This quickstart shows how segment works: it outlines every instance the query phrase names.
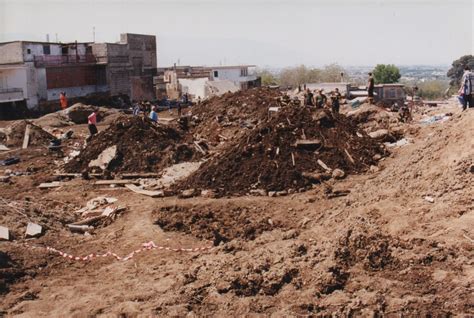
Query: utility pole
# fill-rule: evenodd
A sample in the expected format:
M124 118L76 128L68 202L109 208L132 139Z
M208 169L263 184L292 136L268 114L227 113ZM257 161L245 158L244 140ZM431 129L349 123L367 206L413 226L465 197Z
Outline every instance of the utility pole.
M95 44L95 26L93 26L93 41Z

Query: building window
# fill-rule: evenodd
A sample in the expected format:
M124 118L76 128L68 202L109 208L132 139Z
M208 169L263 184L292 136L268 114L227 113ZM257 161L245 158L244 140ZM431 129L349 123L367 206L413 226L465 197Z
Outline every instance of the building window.
M43 54L46 55L50 55L50 45L43 45Z
M214 77L217 78L218 76L218 71L214 71Z
M242 68L241 71L241 77L248 76L248 69L246 68Z
M62 47L62 53L63 55L67 55L68 53L68 47Z
M27 49L27 54L31 54L31 49Z

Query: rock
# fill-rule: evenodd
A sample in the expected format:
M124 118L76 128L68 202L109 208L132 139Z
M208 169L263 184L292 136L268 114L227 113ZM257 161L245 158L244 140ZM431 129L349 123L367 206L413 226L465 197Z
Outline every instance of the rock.
M273 226L274 224L272 219L270 217L268 220L269 225Z
M474 173L474 165L471 165L470 170L469 168L470 173Z
M186 189L188 190L184 190L177 196L180 198L190 198L196 195L196 190L194 189Z
M369 169L369 171L373 173L378 172L379 172L380 168L376 166L372 165L371 165Z
M42 234L42 228L40 225L33 223L29 222L27 225L26 233L26 237L28 238L41 236Z
M335 169L332 173L332 177L335 179L341 179L345 177L345 172L340 169Z
M379 130L372 132L368 134L371 138L376 139L384 139L389 135L389 131L386 129L379 129Z
M288 195L288 192L285 190L281 191L277 191L276 193L276 196L284 196Z
M303 171L302 176L312 181L320 182L331 178L331 175L327 173L316 173L304 172ZM304 191L305 191L304 187L303 190ZM300 192L302 192L301 190Z
M373 157L373 159L377 161L381 159L383 157L379 154L375 154Z
M275 197L276 195L276 191L269 191L268 194L269 197Z
M201 195L202 197L211 198L215 198L216 196L216 195L215 191L207 189L208 190L203 190L201 191Z
M250 190L250 194L256 196L267 196L267 191L263 189L252 189L254 190Z
M0 226L0 240L6 240L8 241L10 239L9 234L9 229L6 227Z
M307 217L304 217L301 222L300 226L303 227L305 227L306 224L311 221L311 219Z
M426 201L430 203L434 203L435 201L433 197L429 196L425 196L424 199Z
M8 175L6 176L0 176L0 182L8 182L10 180L10 176Z

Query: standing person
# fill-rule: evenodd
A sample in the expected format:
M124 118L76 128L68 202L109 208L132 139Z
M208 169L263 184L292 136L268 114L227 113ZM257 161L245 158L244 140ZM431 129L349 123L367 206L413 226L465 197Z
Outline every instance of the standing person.
M373 104L374 96L374 87L375 85L373 76L372 72L369 72L368 74L369 76L367 85L368 95L369 104Z
M332 112L335 113L339 113L340 105L341 94L340 93L338 88L335 88L335 90L333 94L331 95L332 103L331 108L332 106Z
M182 114L182 107L181 103L178 103L177 107L178 117L179 118L181 118Z
M67 99L66 94L65 92L61 92L60 95L60 105L62 110L66 109L68 107L68 103Z
M305 98L305 106L313 106L313 94L309 88L306 89Z
M158 120L158 115L156 111L156 107L154 106L153 106L151 111L149 115L150 120L156 123Z
M141 108L140 110L140 106L139 104L135 102L134 105L133 110L133 114L134 116L138 116L140 114Z
M98 133L97 126L96 128L97 120L97 115L98 111L99 110L95 109L94 110L88 117L88 126L90 134L91 135L87 138L89 139L94 135Z
M474 75L471 71L469 66L464 67L464 73L462 78L461 81L461 86L458 93L463 97L463 111L467 109L468 107L473 109L474 105L473 101L474 87Z
M325 94L323 94L323 89L319 89L317 94L315 98L316 107L319 108L324 108L325 104L326 106L327 98Z

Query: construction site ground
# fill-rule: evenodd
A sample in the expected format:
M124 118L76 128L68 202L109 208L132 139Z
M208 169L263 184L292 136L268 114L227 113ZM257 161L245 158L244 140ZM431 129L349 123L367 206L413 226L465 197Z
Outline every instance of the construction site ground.
M14 153L22 159L20 163L0 168L0 176L6 169L27 172L0 184L2 204L27 201L39 207L25 214L4 208L0 215L1 225L9 227L14 240L0 242L0 315L25 317L142 316L248 316L301 317L325 315L346 316L434 316L438 317L474 315L474 137L474 110L462 112L454 103L425 111L428 115L451 112L450 120L421 124L421 113L417 113L413 123L401 124L409 144L389 149L391 153L370 170L338 180L331 179L306 191L276 197L243 195L214 198L199 196L184 199L176 196L153 198L134 193L123 187L96 186L93 180L74 179L57 188L39 189L39 183L55 181L56 157L44 147L33 146ZM75 218L74 211L98 196L115 197L120 205L128 207L115 221L86 235L73 233L65 226ZM118 260L110 256L83 261L65 258L43 247L49 246L75 256L83 256L110 251L120 256L127 255L151 241L164 248L144 250L127 260ZM29 221L44 225L45 233L40 238L24 239L24 229ZM69 126L75 137L67 143L68 147L87 137L87 124ZM327 196L327 187L348 195L336 197ZM3 127L10 123L0 122Z

